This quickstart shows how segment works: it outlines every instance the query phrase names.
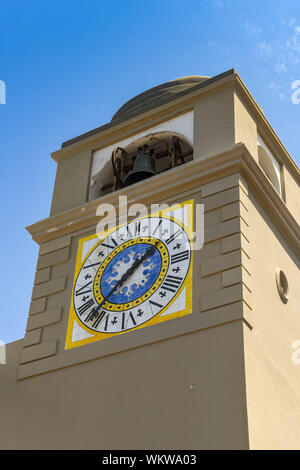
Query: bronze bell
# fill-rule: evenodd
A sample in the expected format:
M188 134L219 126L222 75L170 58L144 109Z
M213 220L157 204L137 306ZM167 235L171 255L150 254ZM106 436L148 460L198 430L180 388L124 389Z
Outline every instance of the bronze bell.
M148 145L146 144L142 147L138 147L138 154L135 158L133 168L127 175L124 179L124 186L128 186L150 177L156 175L155 164L155 159L153 156L153 152L148 150Z

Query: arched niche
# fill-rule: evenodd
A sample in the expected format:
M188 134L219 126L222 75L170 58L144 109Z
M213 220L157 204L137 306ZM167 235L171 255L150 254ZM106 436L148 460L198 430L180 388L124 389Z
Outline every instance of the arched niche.
M279 163L271 153L265 144L259 136L258 141L258 162L261 167L268 178L280 196L281 194L280 166Z
M152 128L137 134L108 147L99 150L94 153L90 184L89 196L89 200L93 200L114 190L113 183L114 178L111 160L112 150L117 147L123 148L129 155L133 156L134 163L134 154L140 146L147 144L154 149L159 158L156 159L156 167L157 173L168 170L171 166L170 158L166 155L162 157L159 147L166 146L172 150L172 142L174 138L179 139L181 149L184 156L182 161L177 161L175 165L190 162L193 158L193 113L192 111L160 124Z

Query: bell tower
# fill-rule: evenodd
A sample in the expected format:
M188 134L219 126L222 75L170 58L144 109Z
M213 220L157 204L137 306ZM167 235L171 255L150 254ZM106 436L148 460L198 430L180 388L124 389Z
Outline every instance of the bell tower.
M300 339L299 293L299 170L236 71L230 70L214 77L190 76L168 82L148 90L125 103L107 124L63 143L51 156L58 163L50 216L26 228L40 247L25 337L7 346L7 367L0 393L1 412L5 419L15 409L2 448L103 449L297 449L300 441L299 365L295 362L295 341ZM126 198L126 208L139 207L139 213L128 212L125 223L123 204ZM105 217L109 227L105 234L98 229Z

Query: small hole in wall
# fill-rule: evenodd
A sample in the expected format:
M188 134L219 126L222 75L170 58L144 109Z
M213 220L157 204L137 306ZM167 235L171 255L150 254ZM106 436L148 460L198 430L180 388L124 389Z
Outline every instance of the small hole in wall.
M277 268L276 273L276 282L278 291L282 301L285 303L287 303L289 296L289 286L287 278L285 274L281 269Z

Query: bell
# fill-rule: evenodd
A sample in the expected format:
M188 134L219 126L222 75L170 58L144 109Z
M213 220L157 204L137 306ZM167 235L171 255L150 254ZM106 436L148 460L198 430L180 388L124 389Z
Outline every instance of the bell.
M128 186L150 177L156 175L155 164L155 159L151 151L150 153L147 144L142 147L138 147L138 154L134 161L133 169L130 171L124 179L124 186Z

